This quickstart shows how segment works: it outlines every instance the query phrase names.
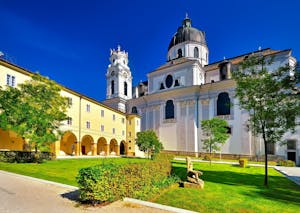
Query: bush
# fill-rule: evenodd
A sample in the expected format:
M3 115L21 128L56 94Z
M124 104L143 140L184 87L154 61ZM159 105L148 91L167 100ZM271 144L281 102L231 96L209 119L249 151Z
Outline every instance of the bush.
M248 163L248 159L247 159L243 158L245 159L240 159L239 162L240 167L241 167L245 168L246 167Z
M295 167L295 162L290 160L279 160L277 163L278 166Z
M27 151L0 151L0 161L2 162L15 163L13 162L22 163L33 163L33 162L37 163L41 163L45 160L49 160L53 159L54 155L52 153L48 152L38 152L38 153Z
M167 187L178 180L176 177L170 177L171 171L171 162L165 158L161 158L157 160L147 162L119 165L111 164L100 166L101 165L80 169L77 177L77 181L80 189L80 197L81 201L94 204L117 200L126 197L131 197L139 199L144 199L159 192L161 188Z
M212 160L211 156L207 155L204 155L203 160L210 161Z

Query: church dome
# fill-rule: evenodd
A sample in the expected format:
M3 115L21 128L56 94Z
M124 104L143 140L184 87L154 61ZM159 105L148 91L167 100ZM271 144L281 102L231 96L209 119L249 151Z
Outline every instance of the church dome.
M168 50L169 50L174 46L176 45L187 41L194 42L202 44L206 46L205 33L195 28L191 27L191 19L187 17L183 20L182 25L182 26L178 28L177 32L175 34L172 38L169 45Z

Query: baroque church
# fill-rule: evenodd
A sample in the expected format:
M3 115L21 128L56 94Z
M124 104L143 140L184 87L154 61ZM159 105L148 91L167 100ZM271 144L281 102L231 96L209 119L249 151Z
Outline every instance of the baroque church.
M192 27L192 20L187 16L170 41L168 48L166 63L147 74L147 81L141 82L136 86L132 86L132 75L128 63L128 53L119 47L115 50L110 51L110 62L106 75L107 82L106 99L104 103L113 108L129 114L137 114L141 116L141 130L153 129L157 134L164 147L164 151L179 154L189 154L198 155L207 151L203 149L201 121L215 117L225 119L228 123L228 132L231 136L221 149L222 155L249 156L261 156L265 153L262 139L252 136L246 125L250 114L239 107L239 101L234 97L236 84L231 78L231 71L238 68L238 64L251 54L262 54L267 57L274 57L274 63L267 68L271 70L288 64L292 67L296 66L296 60L291 54L291 49L283 50L262 49L217 62L209 63L209 50L206 40L205 32ZM300 163L300 128L298 127L295 133L286 133L283 139L288 144L282 145L278 143L269 145L269 154L282 157Z

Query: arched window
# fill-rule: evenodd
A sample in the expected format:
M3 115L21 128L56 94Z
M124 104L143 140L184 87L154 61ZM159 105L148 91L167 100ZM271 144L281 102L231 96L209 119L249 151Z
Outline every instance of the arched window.
M166 103L165 110L165 119L170 119L174 118L174 105L172 100L168 100Z
M114 92L114 80L112 80L111 83L111 93L113 96Z
M135 106L133 106L131 111L133 115L134 114L137 114L137 107Z
M177 54L179 59L180 58L183 56L182 51L182 49L178 49Z
M217 115L229 115L230 113L230 99L228 93L224 92L218 95L217 106Z
M199 51L198 47L195 47L194 50L194 58L199 58Z
M127 96L127 82L124 82L124 95Z

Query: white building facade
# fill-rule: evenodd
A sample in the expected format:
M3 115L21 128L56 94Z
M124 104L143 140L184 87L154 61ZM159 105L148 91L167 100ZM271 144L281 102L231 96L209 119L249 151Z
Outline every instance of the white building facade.
M249 54L262 54L268 57L274 57L274 62L269 69L271 70L287 64L295 66L297 61L291 55L291 50L286 50L280 51L268 49L261 50L214 63L209 64L209 52L205 37L205 33L197 29L192 27L191 19L186 17L171 40L168 48L167 61L164 65L147 74L147 81L141 83L132 89L132 96L123 97L122 95L111 96L109 92L111 86L109 82L112 78L109 74L113 68L110 66L106 75L108 80L107 89L107 99L104 103L113 103L115 99L117 103L125 103L127 113L139 114L141 117L141 130L153 129L157 134L162 142L166 151L187 154L192 154L196 155L207 152L203 148L201 125L201 120L210 119L216 116L226 120L229 123L228 130L230 137L221 150L221 154L251 156L260 156L264 154L263 143L261 139L253 137L251 133L247 128L247 123L249 116L248 111L240 109L238 99L234 98L236 84L231 78L231 71L237 68L239 63L245 59ZM300 164L300 130L298 126L297 130L294 134L288 133L282 138L289 143L284 145L277 144L273 147L270 147L270 154L293 160ZM118 81L125 81L120 76ZM114 108L118 105L109 104Z

